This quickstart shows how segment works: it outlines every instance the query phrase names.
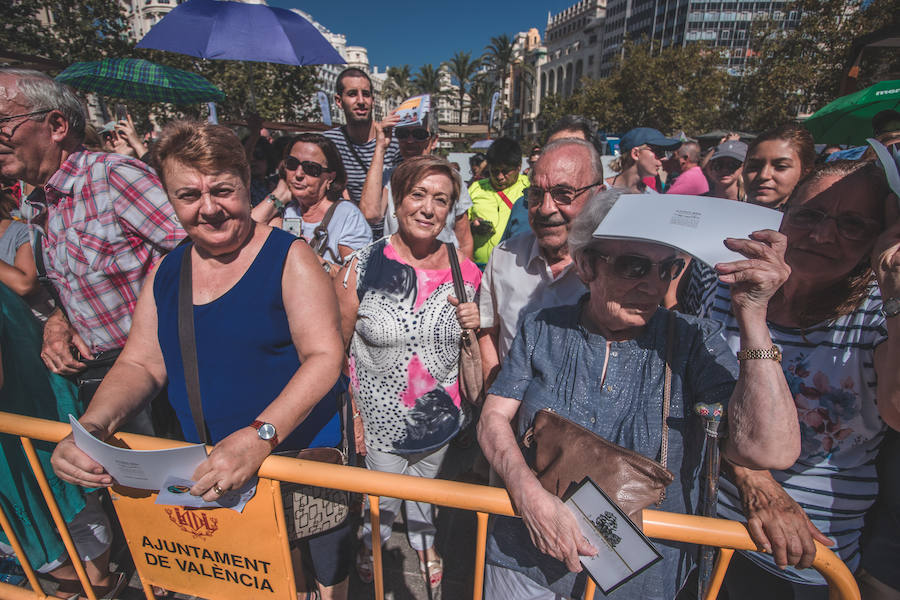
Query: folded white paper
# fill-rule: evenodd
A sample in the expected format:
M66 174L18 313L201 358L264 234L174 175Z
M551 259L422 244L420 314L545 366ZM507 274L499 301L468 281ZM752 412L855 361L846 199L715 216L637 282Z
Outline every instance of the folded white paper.
M726 248L723 242L727 238L747 238L751 232L766 229L778 230L783 216L781 212L747 203L703 196L675 195L626 194L620 196L607 215L594 232L593 236L599 238L636 240L664 244L685 252L713 267L717 263L741 260L745 257Z
M76 446L101 465L118 484L128 487L152 490L160 490L168 477L177 477L190 480L197 466L207 458L205 446L201 444L169 449L155 450L133 450L116 447L99 440L89 433L73 416L69 415Z

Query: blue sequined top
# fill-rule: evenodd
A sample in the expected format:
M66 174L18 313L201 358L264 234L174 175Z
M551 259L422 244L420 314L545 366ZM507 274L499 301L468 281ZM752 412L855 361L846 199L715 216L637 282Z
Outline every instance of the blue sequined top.
M616 443L659 461L668 312L659 308L637 338L611 344L605 382L601 383L607 340L601 335L588 332L579 322L585 295L578 304L541 310L526 316L490 393L521 401L516 426L518 438L522 437L539 409L548 408ZM723 336L720 323L675 313L667 468L676 475L659 510L692 514L697 508L704 439L703 425L693 413L693 405L698 402L727 404L736 383L739 367ZM520 519L501 517L494 519L488 541L488 562L524 573L555 592L574 599L582 596L586 575L569 573L565 564L537 551ZM654 541L664 559L610 594L611 598L673 599L691 568L696 550L690 545Z

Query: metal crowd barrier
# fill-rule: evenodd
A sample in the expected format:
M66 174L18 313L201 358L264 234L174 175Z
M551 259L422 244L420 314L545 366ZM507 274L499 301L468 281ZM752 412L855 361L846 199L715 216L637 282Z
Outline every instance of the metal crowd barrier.
M476 512L477 532L475 544L473 600L481 600L488 516L492 514L515 516L507 491L498 488L458 482L428 479L273 456L266 459L260 470L260 485L256 496L247 506L255 505L270 517L271 532L256 530L242 532L276 547L276 558L266 561L245 556L250 537L237 540L239 552L208 550L203 545L207 531L226 528L232 520L240 526L243 516L226 509L216 509L217 518L183 516L189 512L168 511L168 520L193 536L194 542L170 546L175 553L194 559L164 557L159 523L166 520L162 506L152 504L153 494L139 493L129 496L129 490L113 489L112 497L147 598L154 600L151 585L203 597L202 590L214 585L235 585L235 597L296 598L292 569L287 568L278 576L276 570L290 563L279 482L294 482L366 494L370 500L373 532L379 529L378 497L387 496ZM715 600L734 550L757 550L743 524L731 521L647 510L643 514L644 530L648 537L719 547L711 585L705 600ZM33 439L56 443L71 432L67 424L0 412L0 432L19 437L88 599L97 600L68 533L32 445ZM828 580L831 600L858 600L860 596L854 577L838 557L819 543L813 566ZM26 600L47 598L6 517L0 509L0 524L22 565L31 589L0 583L0 600ZM145 450L178 447L184 443L132 434L122 434L115 436L132 449ZM375 572L375 599L384 600L384 584L381 550L377 543L373 549ZM585 599L594 598L595 584L588 578ZM168 574L177 572L181 566L180 580L173 583ZM217 591L213 597L219 600L233 595ZM153 511L159 512L162 521L153 521ZM251 588L267 592L251 593ZM208 557L208 564L200 562Z

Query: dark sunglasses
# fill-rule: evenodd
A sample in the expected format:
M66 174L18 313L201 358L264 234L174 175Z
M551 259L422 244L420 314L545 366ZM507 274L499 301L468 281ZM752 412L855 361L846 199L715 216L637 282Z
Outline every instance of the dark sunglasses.
M312 177L318 177L324 172L332 172L333 170L325 167L315 162L309 161L301 161L293 156L289 156L284 159L284 166L286 170L295 171L298 167L302 167L303 173Z
M398 140L405 140L411 135L415 141L424 141L430 137L428 130L421 128L397 128L395 131L395 135Z
M554 202L558 205L569 205L581 194L585 191L591 188L603 184L601 180L580 188L573 188L562 185L555 186L549 189L546 189L535 186L531 186L525 189L524 194L529 205L535 206L541 204L546 194L549 193Z
M661 148L648 145L644 147L653 153L658 160L665 160L671 155L671 151Z
M647 276L654 266L658 266L658 275L661 281L670 281L678 277L685 267L685 259L678 257L671 258L655 263L645 256L628 254L613 256L605 255L598 252L591 252L592 256L610 264L616 276L626 279L641 279Z
M813 208L801 206L787 210L787 220L790 225L803 229L812 229L826 220L833 219L836 225L837 231L841 236L849 240L860 241L869 239L880 230L881 224L876 220L852 214L844 213L834 216Z
M733 159L720 158L712 161L710 164L710 168L715 171L721 171L730 173L735 171L742 166L743 163Z

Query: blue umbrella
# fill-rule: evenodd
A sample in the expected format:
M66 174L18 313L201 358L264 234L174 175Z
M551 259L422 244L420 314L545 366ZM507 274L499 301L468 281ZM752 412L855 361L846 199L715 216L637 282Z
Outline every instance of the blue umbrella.
M321 33L308 21L290 10L258 4L213 0L190 0L174 8L153 27L136 47L164 50L209 59L268 62L292 65L341 64L346 62Z

